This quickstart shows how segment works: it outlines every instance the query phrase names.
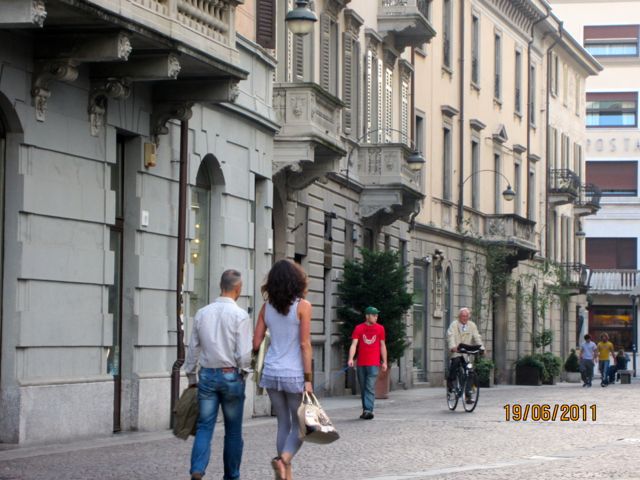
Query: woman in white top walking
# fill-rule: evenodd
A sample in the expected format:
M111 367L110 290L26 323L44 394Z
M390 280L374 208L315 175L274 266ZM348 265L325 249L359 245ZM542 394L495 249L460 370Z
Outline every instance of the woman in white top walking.
M307 289L307 276L300 266L288 260L280 260L274 264L261 291L266 302L261 308L254 334L253 343L254 352L258 350L268 328L270 332L270 344L264 363L260 386L266 388L277 418L277 455L271 462L277 480L292 480L291 461L301 445L297 415L297 410L301 402L303 391L312 392L312 349L310 335L312 306L304 297Z

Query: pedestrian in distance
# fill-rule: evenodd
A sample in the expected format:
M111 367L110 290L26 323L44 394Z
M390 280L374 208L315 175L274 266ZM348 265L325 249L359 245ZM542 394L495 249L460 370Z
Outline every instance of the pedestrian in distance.
M221 277L220 283L221 295L212 303L198 310L194 319L185 366L190 387L198 387L198 397L199 413L196 425L196 434L192 449L190 474L192 480L200 480L204 476L210 459L211 443L219 408L222 409L225 431L223 452L224 472L224 480L239 479L243 449L242 428L245 387L244 375L250 368L252 347L251 343L252 331L252 322L247 312L238 306L236 302L241 293L242 285L241 273L236 270L226 270ZM196 367L200 365L199 380L196 384Z
M354 367L354 358L357 352L357 376L360 387L363 412L359 418L369 420L374 418L375 383L380 371L385 372L387 368L387 353L385 331L384 327L378 323L379 310L371 305L364 310L365 322L358 324L352 334L352 342L349 350L348 361L348 367Z
M478 345L481 351L484 351L484 346L476 324L470 319L471 313L468 307L462 307L459 311L457 321L452 322L447 331L447 344L451 355L447 380L447 388L450 392L453 388L453 384L461 362L465 361L464 355L458 352L458 347L460 344L471 345ZM467 392L465 401L468 403L474 403L470 397L469 392Z
M277 418L276 457L270 462L277 480L289 480L293 479L291 462L301 446L297 410L301 403L303 391L313 393L311 330L312 305L305 299L307 288L307 277L303 269L297 264L288 260L280 260L273 265L261 290L266 303L262 307L259 313L253 340L253 350L257 352L268 328L270 333L270 345L265 357L263 371L259 386L266 389Z
M615 363L609 367L609 383L615 383L617 374L618 372L626 370L629 359L628 355L623 351L625 350L621 349L617 353L615 359Z
M584 341L581 345L580 350L580 370L583 383L583 387L591 387L594 369L594 365L597 357L597 346L591 339L591 335L587 334L584 337Z
M598 353L598 364L601 375L601 386L605 388L608 384L607 372L610 364L610 359L615 358L615 349L613 343L609 341L609 337L607 333L602 333L600 336L600 340L597 345Z

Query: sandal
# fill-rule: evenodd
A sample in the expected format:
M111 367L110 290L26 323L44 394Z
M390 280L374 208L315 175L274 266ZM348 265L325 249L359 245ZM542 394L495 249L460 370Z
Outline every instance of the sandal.
M286 468L287 464L279 455L271 460L271 465L274 471L275 476L275 480L286 480Z

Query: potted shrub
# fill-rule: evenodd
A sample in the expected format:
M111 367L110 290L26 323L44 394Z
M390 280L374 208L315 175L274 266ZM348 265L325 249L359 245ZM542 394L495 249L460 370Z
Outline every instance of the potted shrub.
M479 357L475 363L475 370L478 376L479 383L480 387L486 388L490 387L493 383L493 370L495 366L494 362L490 359L483 357Z
M516 385L533 385L537 386L540 385L545 375L545 364L539 359L537 355L526 355L515 361L516 373Z
M564 369L566 373L566 381L570 383L581 383L581 377L579 365L579 359L576 353L576 349L571 349L571 352L568 356L564 364Z
M556 378L560 375L562 364L561 358L549 352L544 353L536 355L544 365L545 369L544 370L542 381L543 384L553 385L556 381Z
M387 352L388 356L387 361L389 370L403 355L408 346L405 315L411 307L413 302L412 296L407 290L407 284L404 266L401 264L398 252L390 251L373 251L361 248L362 259L345 262L343 279L338 286L338 293L341 303L338 309L338 316L341 321L340 330L342 347L348 352L352 333L356 325L365 321L363 312L366 307L372 305L380 310L379 323L385 328ZM387 398L390 379L390 370L380 372L376 385L376 398Z

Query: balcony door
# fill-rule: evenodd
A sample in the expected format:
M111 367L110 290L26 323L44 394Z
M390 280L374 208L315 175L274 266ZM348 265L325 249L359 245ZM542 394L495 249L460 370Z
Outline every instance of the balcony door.
M420 263L414 265L413 274L414 279L413 284L413 341L412 345L413 349L413 369L414 381L419 382L427 382L428 360L428 336L427 313L429 311L428 300L428 270L426 264Z

